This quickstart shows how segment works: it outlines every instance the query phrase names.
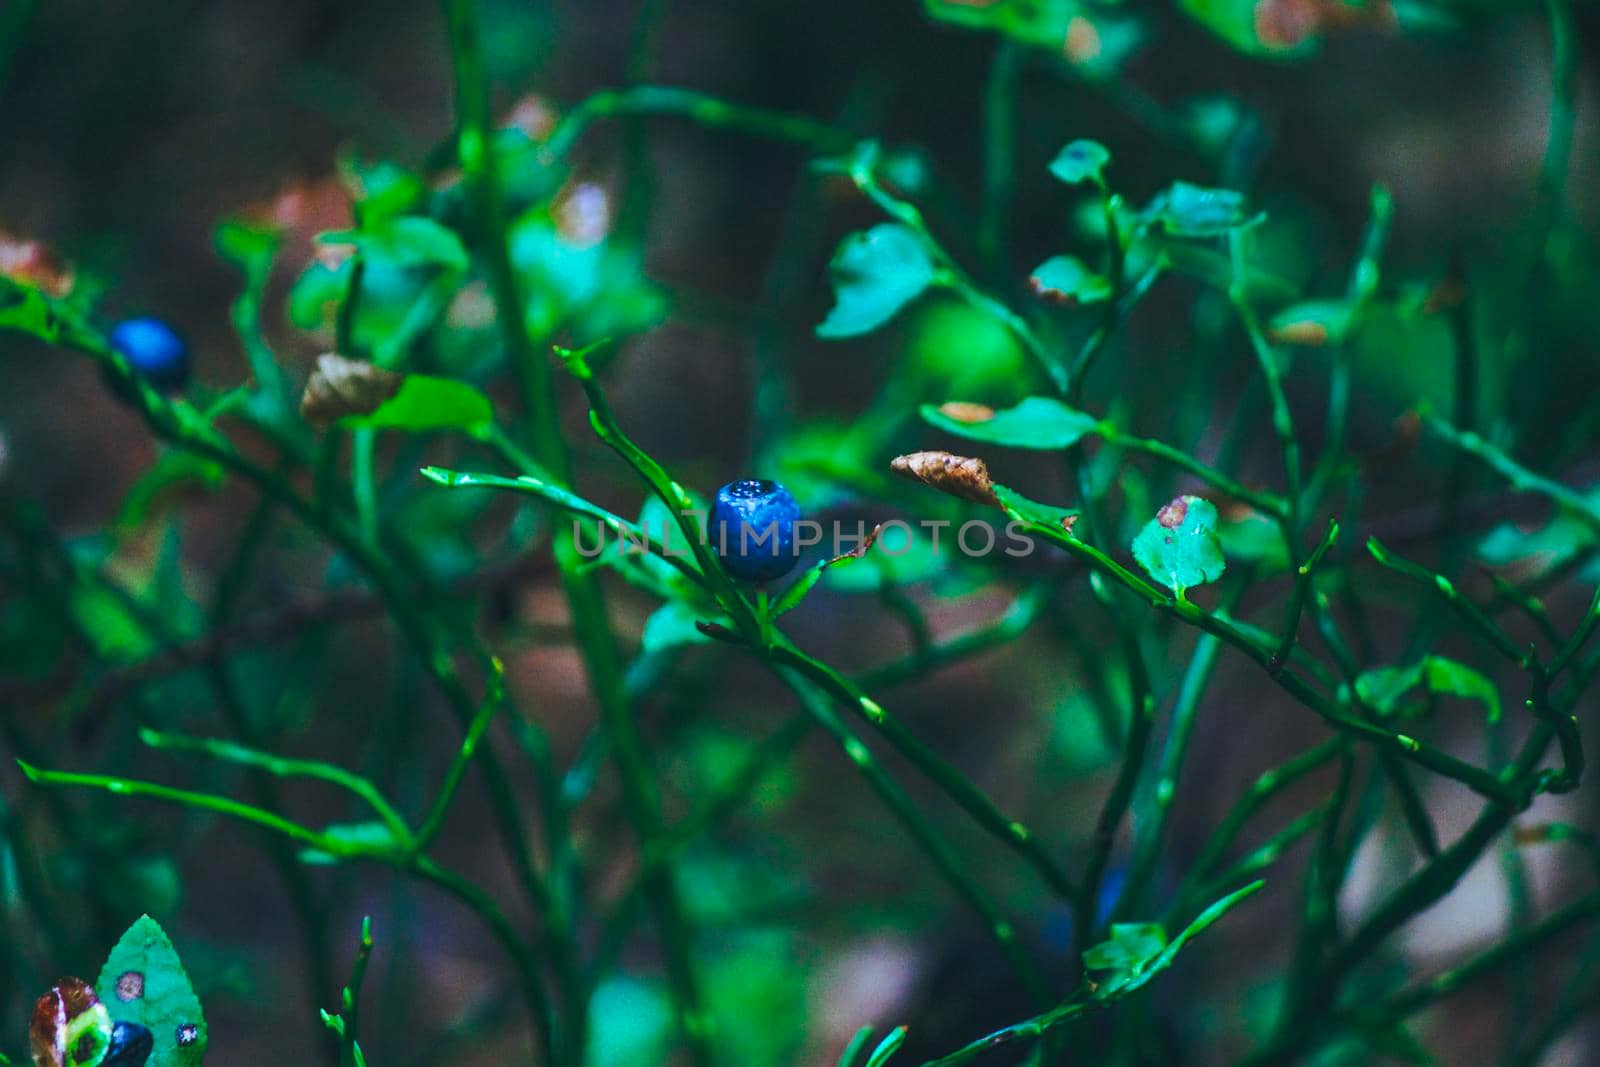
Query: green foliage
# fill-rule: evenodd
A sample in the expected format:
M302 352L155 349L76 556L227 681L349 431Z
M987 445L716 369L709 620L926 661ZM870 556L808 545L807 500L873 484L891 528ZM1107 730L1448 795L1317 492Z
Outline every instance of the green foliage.
M397 393L369 414L345 417L341 425L354 429L393 429L414 432L441 430L458 430L470 433L488 428L493 420L493 411L489 400L479 389L460 381L432 376L413 374L406 376Z
M1216 581L1222 576L1225 566L1221 540L1218 535L1218 515L1215 506L1205 499L1192 496L1183 496L1174 499L1141 529L1132 546L1134 557L1151 577L1181 596L1185 589Z
M984 417L954 417L939 407L925 405L920 409L924 420L942 430L970 440L1011 447L1044 450L1055 450L1069 447L1097 429L1098 421L1050 397L1028 397L1012 408L994 412Z
M96 982L96 990L115 1022L132 1022L149 1028L155 1040L148 1067L198 1067L203 1061L209 1037L203 1010L173 945L160 925L146 915L135 921L112 950Z
M1174 183L1153 205L1155 215L1167 233L1183 238L1211 238L1225 235L1232 231L1261 222L1263 216L1251 212L1245 195L1233 190L1201 187L1187 182L1180 181Z
M867 334L885 324L934 282L935 268L922 242L913 231L902 225L884 223L865 231L847 236L840 244L829 266L835 292L835 305L817 329L818 336L832 340Z
M1098 142L1087 140L1076 140L1064 146L1049 166L1050 172L1061 181L1073 185L1088 181L1098 185L1104 183L1104 171L1111 158L1109 151Z
M1432 694L1453 696L1482 703L1491 723L1498 722L1502 713L1498 692L1492 682L1481 673L1463 664L1441 656L1430 655L1409 666L1384 667L1365 672L1356 679L1356 690L1362 700L1381 713L1388 714L1396 712L1405 696L1421 683Z
M1110 282L1103 276L1095 273L1075 257L1062 255L1051 257L1034 270L1029 280L1031 287L1036 294L1051 303L1068 305L1098 303L1109 299L1112 293Z

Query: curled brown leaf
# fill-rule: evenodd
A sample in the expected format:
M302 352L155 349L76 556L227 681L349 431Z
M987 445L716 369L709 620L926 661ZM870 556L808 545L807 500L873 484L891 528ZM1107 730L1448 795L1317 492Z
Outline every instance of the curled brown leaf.
M364 361L348 359L330 352L319 357L317 365L302 394L300 412L306 420L318 426L326 426L346 416L369 414L398 393L405 376Z
M895 457L891 462L891 470L902 476L963 499L996 507L1000 507L986 463L980 458L959 456L945 451L925 451Z

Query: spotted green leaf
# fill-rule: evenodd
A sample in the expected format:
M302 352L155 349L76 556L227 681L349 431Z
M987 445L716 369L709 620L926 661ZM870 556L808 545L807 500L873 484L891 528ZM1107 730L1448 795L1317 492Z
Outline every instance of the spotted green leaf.
M1012 408L994 411L974 405L924 405L920 410L923 419L939 429L967 439L1005 446L1041 450L1058 450L1070 446L1096 429L1099 420L1049 397L1028 397Z
M1098 184L1102 181L1104 168L1110 162L1110 152L1096 141L1079 139L1067 144L1058 154L1050 165L1050 172L1060 180L1069 184L1078 184L1088 180Z
M1079 259L1065 254L1047 260L1034 270L1029 279L1029 285L1036 296L1049 303L1069 305L1103 302L1111 296L1111 285L1105 277L1092 271Z
M97 993L115 1022L132 1022L149 1028L155 1043L146 1067L200 1067L209 1038L203 1011L173 945L160 925L147 915L135 921L112 950L96 982Z
M1218 516L1215 506L1201 497L1181 496L1168 503L1138 534L1132 545L1134 557L1153 579L1180 594L1185 589L1218 580L1224 572L1225 563L1217 530Z

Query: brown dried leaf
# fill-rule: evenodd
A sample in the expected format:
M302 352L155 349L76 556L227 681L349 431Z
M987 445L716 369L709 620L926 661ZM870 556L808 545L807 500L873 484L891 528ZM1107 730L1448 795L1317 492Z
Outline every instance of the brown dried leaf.
M53 297L62 298L70 293L75 283L75 272L57 256L51 248L40 241L15 237L0 230L0 275L33 287Z
M895 457L891 462L891 471L962 499L996 507L1000 506L985 462L981 458L959 456L945 451L926 451Z
M300 412L306 420L318 426L326 426L346 416L370 414L398 392L404 380L403 375L380 368L368 362L348 359L330 352L319 357L316 369L307 383L301 399Z

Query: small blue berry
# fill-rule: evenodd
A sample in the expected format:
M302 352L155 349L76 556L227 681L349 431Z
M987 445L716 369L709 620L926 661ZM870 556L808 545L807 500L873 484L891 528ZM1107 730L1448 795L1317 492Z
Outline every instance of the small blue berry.
M125 357L134 369L154 387L167 390L178 390L186 383L189 373L189 355L187 346L181 337L166 323L153 317L137 317L118 323L110 334L111 345Z
M100 1067L144 1067L152 1054L154 1042L152 1031L142 1025L125 1021L115 1023L105 1059L101 1063Z
M794 497L782 485L768 480L746 479L729 483L718 490L709 523L711 546L721 559L724 567L734 577L750 582L767 582L781 577L793 569L798 559L798 551L794 543L795 526L802 514Z

